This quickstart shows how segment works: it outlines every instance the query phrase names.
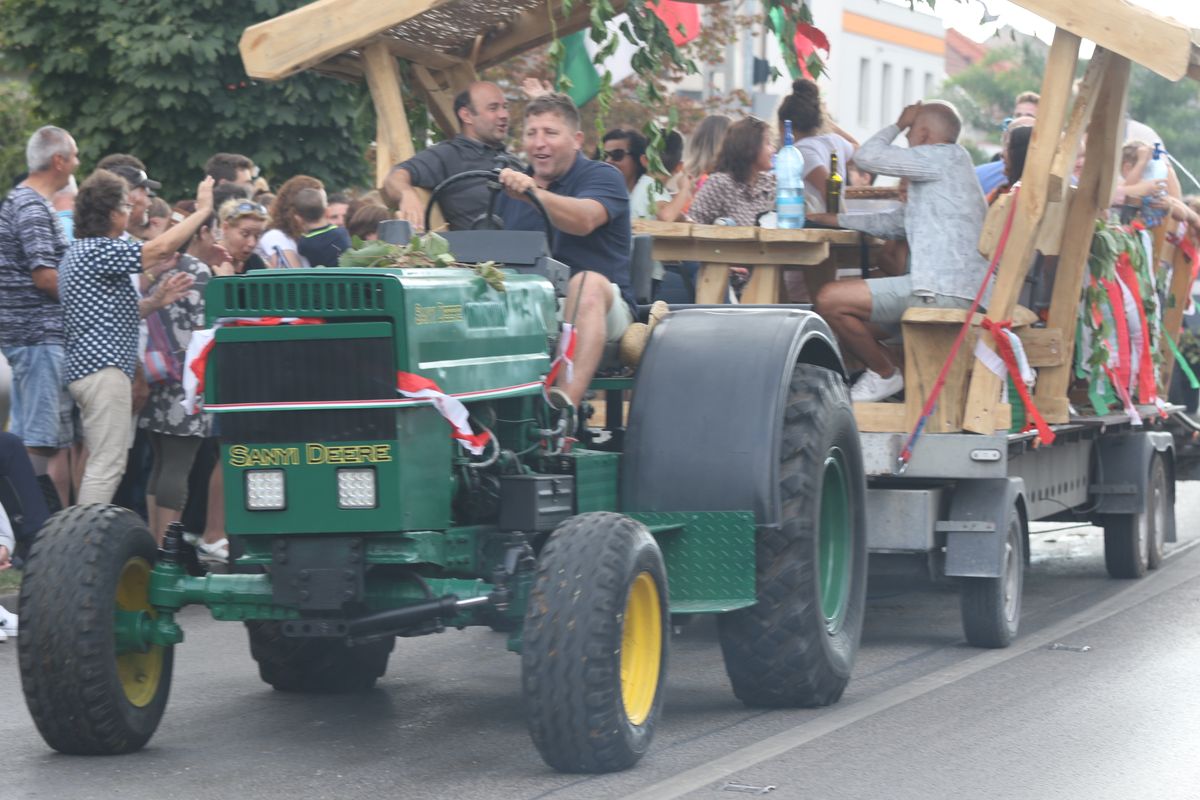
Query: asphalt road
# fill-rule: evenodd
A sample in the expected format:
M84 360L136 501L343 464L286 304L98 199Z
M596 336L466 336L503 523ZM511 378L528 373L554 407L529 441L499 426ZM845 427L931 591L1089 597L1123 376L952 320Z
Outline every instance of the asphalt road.
M216 623L194 608L181 615L188 641L178 648L171 700L159 732L143 752L123 757L85 758L58 755L43 745L24 707L12 642L0 646L0 798L163 800L174 798L455 798L734 798L771 787L770 796L785 798L1136 798L1195 800L1200 793L1200 549L1200 483L1179 484L1177 510L1180 539L1163 568L1140 581L1113 581L1105 576L1099 530L1039 524L1026 577L1021 637L1008 650L980 651L962 642L955 590L894 580L873 580L866 628L854 678L841 702L827 710L749 711L734 699L726 681L711 620L690 625L673 638L665 715L650 754L632 771L610 776L561 776L545 768L527 737L519 695L519 659L504 650L504 636L478 629L398 642L388 673L373 693L349 697L304 697L275 693L259 681L240 624Z

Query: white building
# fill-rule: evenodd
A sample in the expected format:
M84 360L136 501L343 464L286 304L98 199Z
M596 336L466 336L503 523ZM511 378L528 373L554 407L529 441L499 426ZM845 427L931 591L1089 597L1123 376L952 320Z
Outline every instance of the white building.
M904 105L933 95L945 77L945 35L943 21L928 12L910 10L907 4L886 0L810 0L815 25L827 35L832 48L827 61L828 74L820 80L827 108L839 125L861 140L897 118ZM758 25L745 29L741 37L727 47L725 63L702 71L701 75L687 77L678 90L697 97L743 89L752 99L752 114L771 120L781 99L791 90L777 39ZM754 61L757 56L777 68L785 76L762 85L753 83ZM747 0L741 11L749 15L762 14L759 0ZM703 14L729 13L720 6L708 6Z

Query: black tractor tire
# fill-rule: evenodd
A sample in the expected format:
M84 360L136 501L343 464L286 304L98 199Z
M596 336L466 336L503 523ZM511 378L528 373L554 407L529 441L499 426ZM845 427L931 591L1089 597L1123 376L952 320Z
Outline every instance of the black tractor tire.
M781 513L778 525L761 525L757 537L757 603L751 607L719 616L718 629L726 670L737 697L751 707L819 707L837 702L848 683L860 641L866 602L867 564L865 485L858 433L847 388L840 376L827 368L798 363L791 376L790 393L783 417L778 470ZM823 517L822 502L830 459L839 461L845 493L838 501L842 508L824 512L845 514L849 540L838 581L846 583L837 614L830 619L822 605L821 548Z
M663 557L656 541L642 524L619 514L597 511L572 517L556 529L541 552L523 626L522 681L531 737L547 765L559 771L577 773L601 773L628 769L647 752L661 713L670 630L667 581Z
M1003 648L1009 646L1017 635L1022 603L1024 567L1026 562L1024 552L1028 539L1025 525L1018 509L1012 508L1005 543L1005 554L1003 574L995 578L962 578L960 608L964 632L969 645L982 648Z
M1161 567L1164 559L1164 547L1169 527L1174 526L1174 496L1173 489L1169 484L1164 458L1156 454L1151 461L1147 490L1151 523L1150 535L1148 540L1147 563L1148 569L1155 570Z
M254 620L245 622L252 656L258 664L261 679L278 691L315 694L351 693L369 691L385 672L390 654L394 648L396 637L388 637L351 646L342 638L313 638L284 636L281 622L270 620Z
M1141 512L1134 514L1109 514L1102 518L1106 569L1111 577L1119 579L1137 579L1144 576L1148 568L1157 568L1161 563L1168 513L1173 513L1165 465L1161 456L1153 454L1150 463L1145 506Z
M149 576L158 556L155 542L144 522L134 512L111 505L93 504L71 507L51 517L38 534L25 567L20 594L19 660L23 691L32 718L47 744L59 752L81 755L123 754L141 749L156 731L167 703L173 667L173 648L154 646L146 653L117 654L114 624L116 611L151 610L147 598Z

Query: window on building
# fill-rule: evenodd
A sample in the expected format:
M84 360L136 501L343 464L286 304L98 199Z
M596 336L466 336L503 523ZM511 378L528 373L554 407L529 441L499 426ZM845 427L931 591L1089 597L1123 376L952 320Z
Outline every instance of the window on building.
M870 74L870 63L869 59L864 58L860 60L860 67L858 93L858 124L862 126L869 126Z
M894 102L892 76L892 65L886 63L882 65L881 76L881 115L880 124L886 124L896 116L893 110Z
M916 98L913 95L913 71L910 67L903 70L901 102L906 106L914 102Z
M924 97L929 98L933 96L935 87L934 84L934 77L932 73L926 72L924 76Z

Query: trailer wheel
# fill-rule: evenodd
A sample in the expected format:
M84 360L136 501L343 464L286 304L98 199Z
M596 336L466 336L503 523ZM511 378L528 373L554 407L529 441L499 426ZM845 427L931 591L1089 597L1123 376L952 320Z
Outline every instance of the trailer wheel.
M612 772L633 766L648 749L660 714L668 650L669 618L667 583L663 557L656 541L642 524L619 514L600 512L577 515L558 527L541 552L523 627L522 680L531 737L546 763L558 771L590 773Z
M70 508L51 517L36 538L25 569L20 594L21 627L18 642L22 686L30 714L48 746L66 754L103 755L133 752L143 747L158 727L168 699L173 663L173 647L152 646L145 652L120 650L116 638L115 616L123 612L144 612L156 616L147 599L150 574L157 557L155 541L138 515L112 505L92 504Z
M1148 511L1151 516L1151 524L1148 542L1147 561L1147 569L1159 569L1164 558L1164 545L1168 529L1173 523L1172 517L1174 513L1173 493L1169 487L1166 467L1162 456L1156 455L1152 458L1149 476L1148 491L1150 506Z
M1146 492L1146 507L1137 514L1106 514L1102 521L1104 532L1105 563L1109 576L1120 579L1134 579L1143 577L1148 568L1156 568L1160 565L1170 503L1165 466L1160 456L1152 455Z
M361 692L370 690L386 670L388 660L395 644L395 637L388 637L349 647L345 639L290 637L283 634L281 622L271 620L255 620L246 622L252 657L257 661L261 679L278 691L319 694Z
M816 707L837 702L849 680L860 638L864 614L866 585L865 492L858 435L848 394L841 377L830 370L801 363L793 371L780 444L779 487L782 512L779 526L762 525L757 538L757 603L752 607L719 616L718 627L726 670L737 697L751 707Z
M960 599L962 622L966 639L972 646L986 648L1001 648L1009 646L1017 634L1021 608L1025 559L1023 552L1027 536L1020 512L1015 506L1011 511L1006 541L1003 574L996 578L963 578Z

